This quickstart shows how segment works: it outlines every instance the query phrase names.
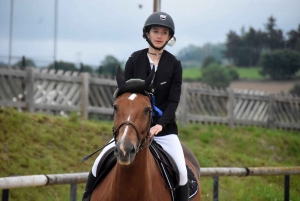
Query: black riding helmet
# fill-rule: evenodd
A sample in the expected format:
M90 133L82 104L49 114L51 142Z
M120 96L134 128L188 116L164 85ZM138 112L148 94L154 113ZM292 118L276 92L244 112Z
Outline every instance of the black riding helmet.
M144 25L143 30L143 36L150 45L152 47L157 50L159 50L163 49L168 42L165 44L160 48L156 48L148 38L146 34L147 32L148 34L152 26L162 26L168 28L170 32L170 39L174 36L175 32L175 26L173 20L171 16L164 12L154 12L148 17Z

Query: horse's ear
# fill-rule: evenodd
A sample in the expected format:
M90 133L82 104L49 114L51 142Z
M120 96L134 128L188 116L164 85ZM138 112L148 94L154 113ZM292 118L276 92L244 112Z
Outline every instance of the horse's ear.
M126 85L126 82L124 76L120 67L120 65L117 70L116 80L117 82L118 88L122 87L122 86Z
M151 72L147 78L145 82L145 86L150 87L154 87L152 86L154 81L155 75L155 67L153 67L151 71Z

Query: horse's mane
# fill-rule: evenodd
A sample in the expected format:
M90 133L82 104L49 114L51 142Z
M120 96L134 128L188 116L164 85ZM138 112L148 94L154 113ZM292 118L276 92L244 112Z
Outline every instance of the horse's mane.
M125 85L124 85L119 88L117 88L113 95L113 96L115 99L124 93L129 92L134 93L138 93L149 96L149 93L153 93L155 91L152 88L145 86L145 81L141 79L129 79L131 80L127 80Z

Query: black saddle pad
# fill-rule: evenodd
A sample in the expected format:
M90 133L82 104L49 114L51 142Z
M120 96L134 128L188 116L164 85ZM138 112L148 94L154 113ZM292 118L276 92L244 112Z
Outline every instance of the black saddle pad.
M175 188L179 185L179 174L177 166L175 162L171 156L157 143L153 141L150 147L150 150L157 161L159 168L160 168L166 183L168 182L166 181L172 181L172 187ZM198 184L196 178L194 174L188 165L186 165L187 170L188 174L189 194L190 199L196 195L198 191ZM158 161L157 156L158 155L160 159ZM161 170L164 169L165 171ZM163 163L160 162L163 161Z
M198 184L196 178L194 174L188 165L186 165L188 174L189 191L189 197L190 199L195 196L198 192Z
M114 147L113 147L107 151L102 157L98 164L97 171L96 181L93 187L93 191L99 183L103 180L113 167L116 164L117 160L117 159L114 154Z

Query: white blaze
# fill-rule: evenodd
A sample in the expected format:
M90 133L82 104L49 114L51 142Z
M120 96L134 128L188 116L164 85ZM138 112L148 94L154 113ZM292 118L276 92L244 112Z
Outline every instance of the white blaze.
M120 141L121 144L123 144L125 138L128 131L128 125L126 125L124 132ZM134 94L132 94L127 98L132 101L137 97L137 95L133 93ZM128 116L127 121L130 121L130 116ZM124 155L126 154L125 152Z
M120 141L121 141L121 144L123 144L123 142L126 136L128 129L128 125L126 125L124 132ZM128 121L130 121L130 115L127 120Z
M128 99L130 100L134 100L137 96L136 94L131 94Z

